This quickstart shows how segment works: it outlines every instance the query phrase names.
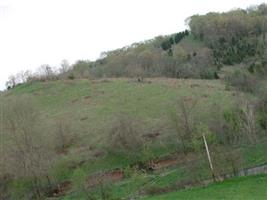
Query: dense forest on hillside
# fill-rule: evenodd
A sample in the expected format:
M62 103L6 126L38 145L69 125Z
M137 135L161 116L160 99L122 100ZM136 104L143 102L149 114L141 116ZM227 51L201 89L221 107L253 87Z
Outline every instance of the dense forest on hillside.
M6 85L8 89L0 94L0 128L1 149L0 170L0 200L62 199L67 200L77 199L94 200L101 199L108 200L154 198L154 195L196 186L202 186L212 182L219 182L232 177L248 174L250 170L266 165L267 161L267 40L267 4L262 4L246 9L237 9L222 13L212 13L191 16L187 19L188 29L180 32L155 38L101 54L100 58L95 61L79 60L71 66L65 59L58 69L46 64L39 67L36 72L23 71L9 77ZM218 186L192 190L196 197L200 193L207 196L211 190L215 195L219 189L227 192L230 197L229 186L239 198L238 186L226 183ZM245 191L258 181L257 177L244 179L242 188ZM190 199L190 190L186 192L170 194ZM266 176L259 176L266 186ZM263 186L258 188L260 197L263 190ZM239 184L243 179L236 179Z
M210 79L217 78L216 72L224 65L230 65L242 63L252 71L263 70L266 66L266 40L267 22L266 18L267 10L266 5L264 4L257 7L252 7L245 10L240 9L231 11L226 13L209 13L205 15L195 15L186 20L191 31L186 30L178 33L167 36L160 36L148 41L133 44L118 50L103 53L100 59L87 65L90 70L91 75L97 77L114 77L127 76L131 77L138 76L148 77L163 76L177 78L197 78ZM77 68L79 68L79 63L77 63Z

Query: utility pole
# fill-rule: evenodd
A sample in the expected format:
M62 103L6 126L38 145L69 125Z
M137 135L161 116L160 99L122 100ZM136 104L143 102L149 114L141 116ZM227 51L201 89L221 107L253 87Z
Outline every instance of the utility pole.
M215 177L214 170L210 154L208 146L205 135L204 134L202 135L204 142L206 151L210 167L211 173L212 173L213 181L215 182L216 181Z

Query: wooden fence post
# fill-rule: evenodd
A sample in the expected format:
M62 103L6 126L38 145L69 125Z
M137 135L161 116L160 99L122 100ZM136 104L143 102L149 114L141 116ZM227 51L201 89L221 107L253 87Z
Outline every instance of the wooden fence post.
M212 175L214 183L216 181L215 177L214 170L210 154L208 146L205 135L204 134L202 135L204 142L206 151L209 163L210 168Z

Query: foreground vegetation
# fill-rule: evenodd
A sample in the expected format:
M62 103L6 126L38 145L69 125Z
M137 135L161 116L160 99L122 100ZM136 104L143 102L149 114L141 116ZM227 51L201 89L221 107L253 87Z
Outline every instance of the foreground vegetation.
M2 163L2 167L10 174L16 174L17 178L10 182L9 189L14 198L29 198L24 194L29 192L35 184L24 178L26 174L36 172L36 177L43 176L37 186L49 196L58 184L71 183L72 187L55 194L61 196L67 195L66 199L85 198L87 192L98 200L104 192L108 199L116 199L144 194L155 194L181 187L188 184L196 184L202 180L212 178L201 138L185 138L182 134L183 124L177 122L177 113L190 114L182 110L192 108L192 115L187 116L190 121L189 128L206 132L216 171L216 175L235 172L236 170L261 164L267 162L265 136L257 135L262 139L251 142L249 138L243 137L229 143L222 145L216 141L225 141L221 135L216 136L206 131L212 130L216 122L216 116L224 110L225 114L236 107L235 99L245 95L247 99L255 99L252 95L226 90L224 84L219 80L205 80L149 79L139 82L135 79L125 79L75 80L40 82L32 83L19 86L1 96L2 101L6 106L5 118L23 128L26 122L25 134L34 142L30 143L10 126L6 131L12 131L13 138L5 134L1 137L5 139L3 155L7 156L9 162ZM119 174L114 184L96 175L116 170ZM23 168L23 162L37 162L42 168ZM89 189L87 181L93 177L93 183L104 186ZM16 156L21 155L21 150L30 151L31 147L40 150L27 153L23 159ZM13 114L22 115L25 121L22 125ZM41 154L36 161L30 158L40 155ZM42 124L36 123L35 119L40 119ZM13 146L14 142L22 144L19 146ZM11 167L21 165L21 169L15 168ZM230 154L228 149L235 150ZM181 139L186 146L180 144ZM49 183L45 177L49 176ZM209 114L205 110L210 110Z
M203 188L196 188L172 193L165 195L152 197L150 198L145 198L148 200L158 200L189 199L196 200L205 199L214 199L212 200L221 199L228 199L243 200L248 199L246 200L251 200L256 199L254 200L266 199L267 191L266 193L267 177L265 176L257 176L253 177L243 177L225 181L225 182L213 184Z
M127 199L151 196L199 185L206 181L214 181L236 176L244 169L265 164L267 160L266 150L267 146L267 90L266 77L267 71L266 20L267 6L264 4L257 7L225 13L212 13L202 16L192 16L189 21L190 30L158 38L113 51L104 53L100 59L94 62L80 61L71 66L65 61L57 72L48 65L41 66L38 73L22 72L10 77L7 83L7 91L0 94L1 118L1 152L0 173L0 189L1 199L43 199L47 198L68 199ZM209 190L219 197L215 190L225 191L234 180L202 189L190 190L169 195L173 198L191 194L193 199L198 192L204 197ZM237 179L245 191L249 184L262 180L264 185L265 176L264 177ZM232 189L224 195L232 195ZM242 194L237 194L236 198L243 198ZM262 186L257 193L262 196L261 190ZM209 27L204 25L209 21Z

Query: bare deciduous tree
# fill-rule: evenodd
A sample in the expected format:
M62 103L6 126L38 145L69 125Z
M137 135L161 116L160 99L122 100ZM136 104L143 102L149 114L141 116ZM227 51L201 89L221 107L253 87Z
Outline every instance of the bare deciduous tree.
M6 85L7 89L10 89L16 86L17 85L17 81L15 76L14 75L10 75L8 78L8 82L7 80Z
M191 99L184 98L182 98L178 100L177 107L175 111L172 116L172 121L174 122L175 128L178 138L178 142L182 144L183 152L187 153L188 146L191 141L190 140L192 139L193 133L196 128L194 117L192 112L195 107L197 103L197 101L190 98Z
M109 133L108 142L110 145L110 150L114 152L115 153L124 153L128 155L135 156L136 156L138 152L140 153L143 147L144 143L141 133L140 128L139 130L138 125L135 120L129 117L129 116L122 115L117 117L116 121L113 123Z
M62 60L59 70L59 73L62 74L66 73L67 72L71 69L71 67L69 63L65 58L64 60Z
M38 71L39 73L39 77L43 80L50 80L54 78L55 77L55 73L52 68L52 67L46 64L40 66Z
M252 143L256 142L257 138L258 126L256 120L255 105L251 102L247 100L243 100L241 110L242 108L242 126L243 132L247 137L250 143Z
M12 99L7 105L4 114L4 126L10 143L7 148L7 155L9 159L7 160L8 170L15 178L24 177L30 177L32 181L33 190L37 198L41 198L41 185L42 187L41 178L46 177L48 181L50 180L48 176L48 170L51 164L51 157L49 154L49 146L46 141L44 129L42 129L41 121L40 121L38 109L35 106L34 102L31 98L27 96Z
M71 131L71 122L66 118L61 118L56 121L55 134L55 145L58 152L65 152L65 151L72 143L74 139L74 138Z

